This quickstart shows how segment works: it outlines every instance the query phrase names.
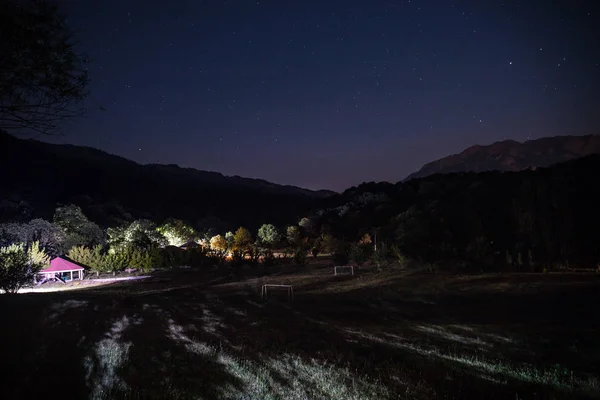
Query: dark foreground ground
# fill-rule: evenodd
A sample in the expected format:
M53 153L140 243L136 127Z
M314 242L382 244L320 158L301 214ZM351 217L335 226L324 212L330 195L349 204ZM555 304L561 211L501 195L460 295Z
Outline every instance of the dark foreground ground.
M399 398L496 399L535 399L600 398L600 274L528 274L455 276L412 270L362 271L358 276L332 276L330 268L299 268L283 271L278 267L271 270L213 271L186 270L165 272L147 280L60 292L0 296L0 392L3 399L41 398L112 399L395 399ZM263 301L259 295L262 283L293 283L296 299L289 303L283 294Z

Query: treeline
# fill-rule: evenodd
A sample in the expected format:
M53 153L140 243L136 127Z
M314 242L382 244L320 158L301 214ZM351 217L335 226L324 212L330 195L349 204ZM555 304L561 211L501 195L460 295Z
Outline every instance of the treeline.
M172 219L159 226L149 220L137 220L104 230L88 219L79 206L70 205L55 209L52 221L34 219L28 222L0 224L0 251L11 254L11 260L26 259L28 266L18 262L19 270L37 271L48 265L52 257L65 256L87 267L95 274L137 270L145 272L159 268L183 266L198 267L208 265L229 265L235 268L245 264L253 266L292 262L300 265L305 264L310 254L314 257L323 252L344 253L337 250L345 247L329 234L319 234L312 219L304 217L296 224L279 228L272 224L263 224L254 234L245 227L239 227L235 232L217 233L212 229L200 231L180 220ZM0 269L5 272L16 266L7 258ZM364 262L366 252L353 251L357 262Z
M499 269L515 269L527 271L537 271L561 268L595 268L600 260L600 188L597 180L600 175L600 156L595 155L542 169L513 172L462 173L432 176L393 185L389 184L368 183L348 190L341 195L327 200L324 208L316 212L319 229L349 241L356 240L366 233L376 235L379 241L395 246L404 256L425 262L486 270Z

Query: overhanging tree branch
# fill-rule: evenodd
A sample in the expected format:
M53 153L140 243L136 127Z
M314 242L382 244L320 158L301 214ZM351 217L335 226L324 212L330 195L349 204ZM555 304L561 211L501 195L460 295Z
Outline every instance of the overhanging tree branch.
M88 88L87 57L76 52L72 40L72 34L55 6L44 0L19 1L15 0L5 0L0 2L0 50L0 129L22 131L32 131L44 134L57 133L61 123L66 119L82 115L85 110L83 102L88 96Z

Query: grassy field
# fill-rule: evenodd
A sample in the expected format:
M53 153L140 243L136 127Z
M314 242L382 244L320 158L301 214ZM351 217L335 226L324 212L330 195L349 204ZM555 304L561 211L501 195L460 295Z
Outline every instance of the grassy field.
M155 398L160 399L459 399L527 399L600 398L600 320L597 312L600 298L600 274L547 274L453 275L430 272L424 269L402 270L393 267L379 273L365 269L355 276L333 276L331 267L283 267L251 270L183 270L162 272L149 279L60 292L0 296L1 325L0 356L2 399L61 397L83 399ZM264 283L294 284L295 300L288 303L284 292L262 301L259 290Z

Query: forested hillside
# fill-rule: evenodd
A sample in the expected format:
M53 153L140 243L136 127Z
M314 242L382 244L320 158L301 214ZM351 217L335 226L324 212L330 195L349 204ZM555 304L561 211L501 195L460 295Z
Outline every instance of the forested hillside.
M377 234L379 242L393 246L405 256L431 262L458 261L466 265L511 266L532 270L554 267L581 266L593 269L600 259L600 187L597 180L600 175L600 156L594 155L534 171L438 174L393 185L388 183L368 183L348 190L342 194L326 200L323 207L317 212L320 229L352 241L358 240L364 233Z
M273 184L264 180L224 176L220 173L203 171L171 165L144 165L91 148L68 145L54 145L32 140L20 140L0 131L0 169L2 173L2 181L0 201L0 221L24 221L35 217L50 218L57 205L78 204L92 220L104 226L112 226L136 219L144 218L160 222L172 217L185 220L201 229L211 228L221 230L234 229L241 225L256 228L265 221L281 224L295 222L316 198L327 196L333 193L328 191L312 191L296 187Z

